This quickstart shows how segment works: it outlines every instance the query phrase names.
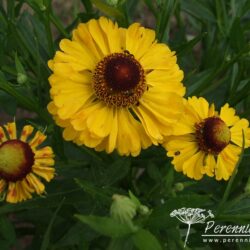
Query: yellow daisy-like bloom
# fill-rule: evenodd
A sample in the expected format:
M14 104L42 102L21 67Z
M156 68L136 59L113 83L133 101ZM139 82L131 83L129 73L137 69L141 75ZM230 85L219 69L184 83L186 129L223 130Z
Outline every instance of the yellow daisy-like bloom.
M48 64L53 73L49 79L51 87L50 93L52 100L47 107L59 126L64 127L63 136L65 140L71 140L80 145L85 145L100 151L105 150L108 154L117 148L118 154L137 156L142 148L146 148L153 143L157 145L166 136L171 134L173 124L179 119L184 107L182 97L185 93L185 89L182 84L183 73L177 65L175 53L170 50L167 45L156 42L155 31L141 27L139 23L135 23L127 28L119 28L117 24L106 18L102 17L97 20L93 19L84 24L80 24L73 32L73 40L63 39L60 43L61 51L57 51L55 56Z
M6 201L12 203L17 203L32 198L32 193L43 194L45 191L45 186L41 181L40 177L44 179L48 182L54 178L55 170L52 166L54 165L53 154L52 148L48 146L42 147L38 146L47 138L44 134L38 131L32 136L34 128L29 125L24 126L20 136L17 138L16 123L9 123L0 128L0 193L2 196L6 194Z
M182 172L189 177L198 180L202 178L204 174L212 177L215 176L216 180L228 180L232 173L240 156L243 139L242 131L244 132L245 140L245 148L250 147L250 129L248 120L242 119L235 115L235 110L226 104L221 108L219 113L214 110L214 104L210 105L204 98L191 97L186 102L184 115L176 125L172 136L168 137L163 145L168 152L167 155L173 158L172 162L177 172Z

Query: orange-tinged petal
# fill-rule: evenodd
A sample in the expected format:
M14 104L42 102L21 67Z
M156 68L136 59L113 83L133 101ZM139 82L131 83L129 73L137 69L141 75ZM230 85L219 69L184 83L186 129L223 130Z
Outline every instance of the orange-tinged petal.
M28 138L32 133L34 129L33 127L29 125L25 125L23 128L22 132L21 133L20 140L26 142Z
M15 122L11 122L13 123L6 123L8 124L4 126L6 129L8 133L10 139L16 139L16 126Z

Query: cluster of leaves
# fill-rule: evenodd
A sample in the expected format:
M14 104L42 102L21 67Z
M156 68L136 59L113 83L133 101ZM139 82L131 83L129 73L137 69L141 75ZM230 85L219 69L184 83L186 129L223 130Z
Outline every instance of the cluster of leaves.
M250 57L249 39L250 35L250 0L157 0L153 1L121 0L114 1L90 0L74 1L83 11L69 11L73 21L66 27L60 17L56 15L52 0L1 0L0 5L0 110L14 117L20 108L29 111L29 116L18 119L18 124L29 123L41 130L45 128L56 155L56 166L58 178L48 185L46 197L39 197L21 204L14 205L2 203L0 207L0 249L4 250L16 245L19 250L23 241L25 249L82 250L93 249L128 250L137 249L142 250L183 249L183 225L177 220L170 217L171 210L183 207L202 207L213 211L217 222L250 223L249 211L250 205L248 177L250 173L248 165L249 152L245 151L237 173L229 183L216 181L210 178L205 178L199 182L190 180L174 171L162 148L153 146L136 158L128 157L121 157L116 154L108 155L102 153L98 154L94 151L84 147L79 148L71 143L62 141L60 129L55 126L46 109L49 98L49 90L48 77L50 73L46 63L54 54L62 37L70 37L72 29L80 22L84 22L104 14L118 21L120 25L125 27L135 20L139 20L144 25L149 17L153 22L152 26L157 32L158 41L167 43L177 54L180 66L185 72L184 82L187 87L187 96L202 95L219 106L226 102L237 108L238 112L246 117L250 114L250 77L249 73ZM135 217L132 222L138 227L135 231L109 217L109 211L113 194L127 194L128 190L132 190L142 203L152 209L152 213L142 217ZM205 246L201 239L202 225L193 226L188 245L193 249L243 249L243 245L239 243L218 246L212 244Z

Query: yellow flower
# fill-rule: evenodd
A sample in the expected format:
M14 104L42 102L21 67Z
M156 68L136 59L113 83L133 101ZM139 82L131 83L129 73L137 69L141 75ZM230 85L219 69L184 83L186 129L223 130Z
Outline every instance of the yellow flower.
M245 119L241 119L235 115L235 110L226 104L221 108L219 113L214 110L214 106L213 104L209 106L208 102L203 98L191 97L186 102L184 115L176 125L172 136L168 137L163 145L168 152L167 155L173 158L172 162L177 172L182 172L189 177L198 180L202 178L204 174L212 177L215 176L216 180L228 180L234 169L241 153L242 141L243 141L242 130L244 131L245 141L245 148L250 147L250 133L249 122Z
M25 125L19 137L17 137L16 127L16 123L9 123L0 128L0 193L3 197L6 192L6 201L12 203L17 203L32 198L32 193L41 194L45 192L45 185L41 182L40 177L44 179L48 182L54 178L55 170L52 166L54 165L53 154L52 148L48 146L40 147L40 145L47 137L39 131L33 134L34 128L29 125Z
M52 100L48 105L48 109L58 125L64 128L63 135L65 140L73 141L79 145L85 145L100 151L105 150L109 153L116 149L120 155L138 155L142 148L146 148L153 144L157 145L166 136L171 134L173 124L179 119L184 107L182 97L185 93L185 89L182 84L183 73L178 67L175 54L165 44L159 43L155 40L155 31L141 27L137 22L126 28L119 28L117 24L106 18L102 17L97 20L93 19L84 24L80 24L73 32L73 40L63 39L60 43L61 51L57 51L55 56L48 64L53 73L49 79L51 87L50 93Z

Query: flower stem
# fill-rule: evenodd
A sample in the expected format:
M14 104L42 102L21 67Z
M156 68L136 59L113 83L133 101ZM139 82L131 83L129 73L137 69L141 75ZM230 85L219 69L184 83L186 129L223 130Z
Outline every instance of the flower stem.
M188 228L185 240L184 247L185 249L187 242L190 231L191 225L192 224L188 223Z
M245 137L243 129L242 131L242 148L241 153L239 157L239 159L236 165L232 175L229 181L223 196L221 202L219 204L217 211L217 215L219 215L222 211L225 203L228 199L228 197L229 197L233 182L236 176L238 169L239 164L240 164L243 157L245 145Z

